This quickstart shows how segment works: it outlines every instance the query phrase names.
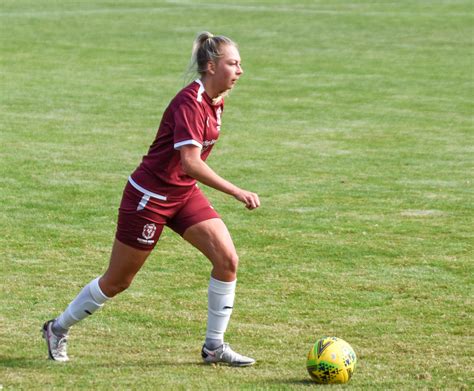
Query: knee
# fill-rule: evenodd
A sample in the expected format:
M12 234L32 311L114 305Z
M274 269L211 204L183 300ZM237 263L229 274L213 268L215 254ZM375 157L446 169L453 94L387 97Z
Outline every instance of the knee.
M100 285L101 289L106 296L110 298L115 296L120 293L124 291L131 285L132 279L111 280L106 277L102 277L100 281Z
M223 257L222 264L223 269L228 273L236 274L237 272L239 262L239 258L237 254L238 253L232 252L227 254Z

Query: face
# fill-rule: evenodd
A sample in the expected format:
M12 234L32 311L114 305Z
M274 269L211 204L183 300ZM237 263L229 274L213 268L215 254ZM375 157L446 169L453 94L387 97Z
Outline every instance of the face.
M237 81L243 73L240 56L237 48L232 45L226 45L221 48L222 57L215 63L209 63L209 72L212 76L213 82L220 94L221 93L226 91L232 89Z

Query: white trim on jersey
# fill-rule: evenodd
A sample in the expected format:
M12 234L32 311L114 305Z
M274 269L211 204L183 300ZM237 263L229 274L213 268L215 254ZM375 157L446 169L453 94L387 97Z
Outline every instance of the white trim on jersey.
M165 201L167 200L167 197L156 193L154 193L142 187L133 180L131 176L129 176L128 180L133 187L144 194L145 195L148 196L147 202L150 196L151 197L159 199ZM144 198L147 198L144 196L141 201L140 204L142 204L142 201L145 201ZM144 207L146 204L146 202L144 202L144 205L139 205Z
M202 81L200 79L196 79L195 82L197 82L200 86L200 87L197 94L197 100L198 102L202 102L202 94L203 94L205 90Z
M188 140L187 140L180 142L174 144L174 149L178 149L177 150L181 147L185 145L194 145L202 149L203 145L198 142L192 139Z

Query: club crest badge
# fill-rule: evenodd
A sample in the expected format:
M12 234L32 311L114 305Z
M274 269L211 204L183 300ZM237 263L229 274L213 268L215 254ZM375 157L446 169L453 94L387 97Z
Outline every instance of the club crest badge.
M156 231L156 227L155 224L146 224L143 229L142 236L147 240L152 239Z

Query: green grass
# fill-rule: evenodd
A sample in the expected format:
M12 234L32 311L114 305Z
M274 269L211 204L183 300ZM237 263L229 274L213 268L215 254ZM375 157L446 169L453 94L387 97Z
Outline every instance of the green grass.
M473 245L474 241L473 8L469 1L243 1L51 1L3 0L0 10L0 237L2 281L0 295L0 384L6 389L322 389L311 383L305 369L305 356L315 339L330 334L349 340L358 355L358 367L349 385L325 388L364 390L468 389L473 387ZM168 230L129 290L113 300L99 313L72 329L70 341L70 364L49 363L39 331L43 321L60 313L85 283L105 270L114 233L117 209L124 183L152 141L164 108L180 87L195 33L204 29L228 35L240 43L245 74L227 101L221 138L208 162L219 174L261 196L262 208L250 213L230 197L205 189L233 235L241 260L236 305L226 338L235 348L258 358L255 368L235 369L200 365L199 352L205 330L209 263L196 251Z

